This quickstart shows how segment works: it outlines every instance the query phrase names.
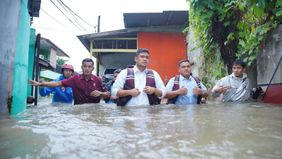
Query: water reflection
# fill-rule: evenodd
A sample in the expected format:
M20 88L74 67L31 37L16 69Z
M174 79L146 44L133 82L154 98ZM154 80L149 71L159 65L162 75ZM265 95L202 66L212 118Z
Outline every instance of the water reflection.
M29 109L18 117L11 119L5 118L0 120L1 124L1 136L0 140L1 144L0 150L6 159L15 157L26 158L33 158L37 157L46 158L281 158L282 156L282 107L278 107L262 104L255 103L223 104L195 105L183 106L167 105L128 107L117 107L113 105L99 105L89 104L78 106L64 106L56 107L43 103L35 108Z

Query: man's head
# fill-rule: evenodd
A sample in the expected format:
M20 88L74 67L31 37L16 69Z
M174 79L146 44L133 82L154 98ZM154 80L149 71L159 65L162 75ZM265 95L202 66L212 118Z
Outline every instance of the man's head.
M146 68L149 62L150 54L148 49L144 48L139 48L136 53L135 58L135 60L137 67L141 67Z
M237 60L233 62L233 65L232 70L233 74L237 77L243 77L243 73L245 72L246 64L246 63L240 60Z
M116 69L113 73L113 80L116 80L117 75L121 72L121 69Z
M81 68L82 68L83 75L91 75L93 70L94 70L94 61L93 60L89 58L84 58L86 59L83 59Z
M67 78L71 77L74 71L74 69L72 65L68 64L64 64L62 67L62 72L64 77Z
M179 72L181 75L187 78L190 76L191 72L191 65L189 61L190 60L185 59L184 60L180 60L178 64Z

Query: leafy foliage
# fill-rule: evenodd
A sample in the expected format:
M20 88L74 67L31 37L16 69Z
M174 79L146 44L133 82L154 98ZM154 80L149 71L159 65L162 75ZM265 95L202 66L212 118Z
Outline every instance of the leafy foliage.
M64 65L67 60L65 60L61 58L57 58L56 62L58 66L59 65L61 66Z
M196 39L198 40L204 53L205 61L201 69L210 74L213 77L217 79L223 76L226 72L225 66L227 66L227 71L230 73L232 69L232 64L235 59L243 59L248 65L252 65L255 61L261 45L268 32L277 27L282 21L282 0L189 0L190 5L189 16L189 26L192 26L194 30Z

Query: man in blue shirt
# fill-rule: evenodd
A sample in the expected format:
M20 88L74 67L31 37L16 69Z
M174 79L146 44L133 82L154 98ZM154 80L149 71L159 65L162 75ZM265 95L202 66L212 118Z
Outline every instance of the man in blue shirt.
M55 102L64 103L72 104L73 100L73 95L72 88L70 87L52 87L54 88L48 87L43 87L42 89L41 87L39 91L41 96L45 96L51 94L49 93L54 93L52 103L57 103ZM61 81L70 77L71 77L74 71L74 70L73 66L68 64L64 64L62 68L62 71L63 75L62 75L54 81Z
M198 96L205 98L208 96L207 89L197 77L193 77L191 73L191 65L188 60L181 60L178 64L179 71L180 75L178 75L170 79L166 86L166 89L167 93L165 97L169 99L169 103L178 105L197 104Z

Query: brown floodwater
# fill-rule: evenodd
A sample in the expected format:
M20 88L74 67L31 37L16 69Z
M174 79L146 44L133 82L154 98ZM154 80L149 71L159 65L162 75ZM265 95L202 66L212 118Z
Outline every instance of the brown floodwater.
M194 105L182 106L168 105L125 107L117 107L113 105L101 104L90 104L75 106L58 105L53 107L49 102L41 102L39 106L30 108L23 113L15 117L3 116L0 119L0 148L1 158L116 158L210 158L275 158L279 159L282 158L282 106L270 105L262 103L210 103L206 105Z

